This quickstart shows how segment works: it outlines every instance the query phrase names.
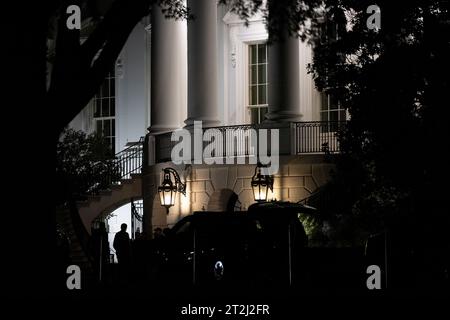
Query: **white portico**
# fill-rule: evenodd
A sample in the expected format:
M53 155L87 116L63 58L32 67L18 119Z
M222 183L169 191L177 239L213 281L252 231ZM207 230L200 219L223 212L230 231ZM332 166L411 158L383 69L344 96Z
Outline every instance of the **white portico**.
M324 162L324 147L333 152L338 152L339 148L335 135L337 125L330 122L344 120L343 111L328 97L324 97L315 89L312 77L307 73L307 65L312 59L312 48L298 39L281 34L283 41L274 41L269 45L263 16L259 14L249 18L248 25L228 8L211 0L186 0L195 19L189 21L166 19L158 6L152 11L152 15L138 24L130 36L108 80L107 90L102 89L93 102L78 118L81 128L99 128L104 132L108 127L110 140L115 142L115 150L122 152L120 159L129 159L129 151L124 149L147 133L140 176L144 214L144 228L150 235L154 227L169 227L181 218L197 210L222 210L231 206L230 199L234 199L236 205L243 210L254 202L250 182L256 166L246 160L253 155L246 138L250 129L265 127L279 130L280 170L274 176L273 199L296 202L307 197L328 181L331 165ZM195 121L202 121L202 128L215 127L222 132L226 132L222 150L230 151L229 132L235 139L235 156L246 161L220 165L197 164L176 166L171 160L171 152L174 144L171 140L171 131L182 128L191 129ZM162 168L175 168L186 185L186 195L178 195L169 215L159 202L157 188L161 182ZM107 215L109 208L98 213L93 206L89 213L90 221L100 214ZM136 175L141 168L132 166Z
M338 149L333 133L317 121L321 119L322 106L320 94L315 90L311 76L307 72L307 65L311 60L311 48L296 38L281 34L282 41L274 41L271 45L267 45L268 36L262 15L251 17L248 25L225 7L209 0L187 0L195 19L187 22L181 21L165 20L157 9L152 17L151 122L146 146L147 162L143 164L144 228L150 233L153 227L171 226L184 216L199 210L223 210L230 207L231 198L240 209L245 209L254 202L250 182L255 168L254 164L213 165L197 164L175 166L171 161L171 152L175 143L171 141L171 131L184 127L191 128L195 121L202 121L203 128L214 127L238 132L237 145L242 145L236 154L246 157L250 156L250 150L244 142L246 130L254 125L280 129L280 170L274 176L274 189L271 198L294 202L304 199L328 181L331 165L324 162L322 147L324 143L331 146L332 150ZM174 168L186 184L186 195L178 194L169 214L160 204L157 189L161 182L162 168Z

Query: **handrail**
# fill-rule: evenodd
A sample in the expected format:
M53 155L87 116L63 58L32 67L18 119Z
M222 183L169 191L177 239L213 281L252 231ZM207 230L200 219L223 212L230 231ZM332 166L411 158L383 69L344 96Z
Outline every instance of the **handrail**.
M340 152L340 146L338 137L338 133L345 127L346 121L308 121L306 122L294 122L290 123L290 127L289 138L293 148L288 152L295 155L304 154L328 154ZM209 139L208 132L211 134L211 129L219 130L223 135L222 144L221 148L214 148L218 154L213 154L214 157L231 156L255 156L254 153L258 145L257 140L251 138L250 130L256 130L265 129L270 130L279 128L284 130L287 125L271 125L267 127L263 124L244 124L240 125L236 125L209 127L203 128L203 132ZM171 141L172 132L166 132L155 136L155 159L156 163L166 162L171 160L171 152L173 148L178 142ZM209 140L208 142L203 141L204 145L219 142Z
M332 204L336 196L334 192L329 188L329 183L317 189L307 197L300 200L297 203L311 206L317 208L320 212L325 213L333 209Z
M339 152L340 148L337 133L343 129L345 125L346 121L311 121L307 122L294 122L295 138L294 142L295 144L295 154L318 153L330 153Z
M92 174L86 184L89 188L85 191L85 195L98 195L100 191L109 189L112 185L119 184L122 179L131 179L131 174L140 172L142 167L144 137L140 137L139 141L133 143L121 151L115 154L114 158L106 161L99 161L90 168L92 172L98 174ZM92 177L100 177L100 179L95 179Z

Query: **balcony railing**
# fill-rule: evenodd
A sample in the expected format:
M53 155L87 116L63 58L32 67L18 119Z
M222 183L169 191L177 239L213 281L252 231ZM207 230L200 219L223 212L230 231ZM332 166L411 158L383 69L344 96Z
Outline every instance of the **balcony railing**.
M298 122L294 123L295 135L295 154L322 153L328 152L331 153L335 153L340 151L339 140L338 142L337 133L345 126L345 121L314 121L312 122Z
M115 154L114 158L106 161L99 161L90 168L92 175L87 175L87 181L83 182L86 188L84 195L97 195L100 191L109 189L112 185L119 184L122 179L131 179L131 174L141 172L143 155L143 145L144 137L141 137L139 141L132 143L123 150Z
M345 126L345 122L325 122L316 121L312 122L300 122L292 123L288 126L281 126L247 125L225 126L203 129L202 152L208 144L214 151L211 155L213 157L249 157L257 155L259 146L258 141L261 128L268 130L267 137L270 137L270 130L275 129L280 129L280 134L279 138L280 146L279 150L280 154L307 154L334 153L339 152L339 143L337 137L337 132ZM171 140L172 132L168 132L159 135L155 135L155 142L154 147L155 163L171 161L171 153L174 146L180 142ZM267 138L269 154L271 151L270 138ZM191 160L194 156L194 149L191 144ZM219 135L219 139L214 138Z

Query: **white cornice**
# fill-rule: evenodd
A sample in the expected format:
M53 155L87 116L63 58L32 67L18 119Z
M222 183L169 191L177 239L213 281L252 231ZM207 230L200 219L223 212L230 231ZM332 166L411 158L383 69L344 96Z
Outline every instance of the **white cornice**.
M241 25L245 24L245 20L241 19L238 15L230 11L228 11L223 18L224 23L228 25ZM262 22L265 20L261 13L256 13L256 14L248 19L249 24L250 23L258 22Z

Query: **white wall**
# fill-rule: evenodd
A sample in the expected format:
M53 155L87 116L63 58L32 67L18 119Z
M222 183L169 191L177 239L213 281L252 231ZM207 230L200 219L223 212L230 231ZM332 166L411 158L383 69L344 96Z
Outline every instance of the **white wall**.
M145 135L150 122L150 54L150 36L145 29L145 25L140 21L130 35L116 62L116 90L115 94L116 98L116 150L119 151L123 149L128 142L133 142L138 141L140 137ZM87 133L94 132L93 111L92 101L70 122L69 127L77 130L81 130Z
M228 11L222 19L224 27L222 29L224 33L223 42L224 42L223 49L223 71L220 75L224 80L224 93L225 109L224 113L225 123L230 125L250 123L249 113L247 108L248 102L248 45L259 42L266 42L268 35L261 15L256 15L249 19L250 24L247 28L244 23L238 16Z
M75 130L79 131L79 130L83 131L88 134L92 133L95 130L94 125L92 120L93 118L93 108L92 101L88 103L88 105L69 123L68 127Z
M250 123L247 109L248 91L247 86L248 70L247 66L248 52L248 44L267 40L268 36L261 15L250 18L250 24L247 28L241 19L235 15L230 13L225 6L219 6L217 23L219 60L218 103L217 107L221 125L232 125ZM128 142L133 142L145 135L150 124L150 33L145 30L144 22L139 22L130 35L116 63L116 150L122 150ZM311 75L307 74L306 64L311 62L311 49L306 43L301 43L299 56L300 62L300 111L303 116L302 121L319 120L320 96L315 88ZM89 133L93 131L92 108L88 106L69 124L72 128L85 131ZM181 117L183 121L186 115L182 113Z
M148 46L148 37L150 36L144 28L144 24L140 22L131 33L122 51L119 56L116 67L116 150L121 150L129 142L133 142L138 141L141 136L144 136L149 125L149 112L150 108L149 95L150 88L149 83L150 76L148 63L149 63L148 55L150 54Z
M219 16L222 20L222 25L218 28L220 33L219 39L223 44L219 45L220 55L220 64L219 68L220 74L221 95L220 96L223 101L220 111L225 125L243 124L250 122L249 115L247 111L248 95L248 70L247 66L248 62L248 45L257 42L267 41L268 36L262 15L257 15L249 19L250 23L248 27L244 25L244 21L234 14L228 12L224 8L219 11ZM312 62L312 50L311 46L300 41L299 59L300 61L300 86L299 90L300 100L300 112L303 116L301 121L311 121L320 120L319 112L320 110L320 96L314 85L314 82L311 75L307 73L307 64Z

